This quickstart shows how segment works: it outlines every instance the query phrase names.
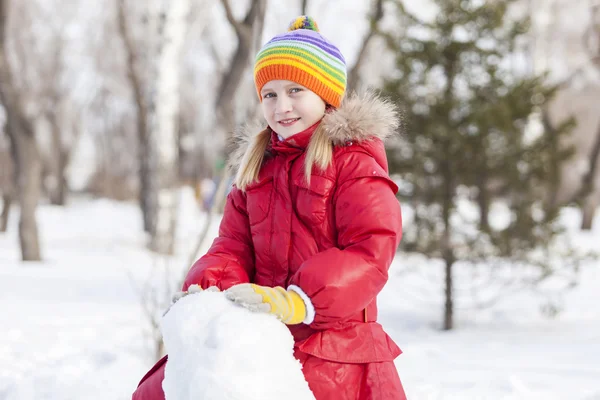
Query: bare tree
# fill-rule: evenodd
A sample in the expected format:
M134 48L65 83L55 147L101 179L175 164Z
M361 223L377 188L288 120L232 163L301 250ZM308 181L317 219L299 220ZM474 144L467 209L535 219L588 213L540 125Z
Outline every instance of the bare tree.
M43 139L38 143L42 165L43 186L46 190L51 203L57 205L64 205L67 193L67 181L65 172L69 161L72 145L75 141L68 136L64 125L68 111L76 109L70 101L68 83L73 81L63 79L67 67L65 62L66 44L65 32L74 7L65 7L61 13L49 12L43 7L36 7L35 2L17 3L14 11L16 24L23 26L44 26L44 30L25 29L15 30L11 35L11 42L16 62L22 72L16 77L15 84L22 95L21 102L36 111L29 116L33 121L46 123L44 125L34 124L37 129L46 128L48 133L42 131L38 136Z
M221 0L228 22L235 31L238 41L237 47L228 69L222 77L215 106L217 118L217 125L229 138L235 128L236 122L235 102L234 98L244 76L245 72L250 65L250 57L252 53L258 46L261 40L265 14L266 10L266 0L253 0L250 7L243 20L239 21L234 17L228 0Z
M166 19L164 29L159 38L160 44L157 80L157 93L155 117L151 119L154 123L152 129L152 137L157 143L158 186L160 193L158 197L158 210L156 230L152 236L151 249L164 254L173 254L177 211L177 196L175 189L178 173L178 153L177 126L180 102L179 84L181 72L181 58L188 22L188 16L191 5L189 0L177 0L166 12Z
M566 0L529 0L529 11L534 23L532 46L534 68L536 72L548 71L560 89L556 96L543 111L542 120L546 129L550 130L555 129L555 125L571 116L577 121L568 144L561 142L561 146L572 146L575 154L564 166L560 172L561 179L554 193L549 194L555 203L576 203L580 205L583 215L581 229L590 229L596 209L600 203L600 169L597 165L600 161L600 121L595 104L600 93L600 86L592 70L600 71L600 6L597 1L590 1L588 6L582 2L577 3L575 7L569 7L565 13L565 6L572 5ZM583 22L589 17L589 23ZM541 22L536 23L538 17Z
M579 193L584 200L582 224L582 229L589 230L591 229L595 212L600 200L591 198L594 192L600 192L600 187L595 187L594 182L600 174L600 170L597 165L600 161L600 122L599 120L595 133L595 139L591 148L588 154L588 169L582 179L582 188ZM591 22L584 37L587 51L590 57L590 61L594 65L598 72L600 72L600 3L590 5ZM595 196L600 198L600 195Z
M250 65L249 55L256 52L261 43L266 9L266 0L253 0L251 5L243 21L236 20L232 13L228 0L220 0L226 12L227 19L235 31L238 38L238 45L229 67L222 77L218 91L219 96L215 104L217 119L217 124L221 131L224 131L229 142L235 126L235 107L234 96L241 85L244 72ZM227 188L231 172L229 168L223 168L214 196L212 205L208 213L202 230L188 260L188 265L191 266L204 242L208 236L208 232L214 215L222 209L226 196Z
M369 16L369 29L362 42L359 48L358 55L356 61L348 73L348 82L347 89L350 93L358 88L360 77L360 68L366 57L369 44L378 32L379 24L384 15L383 8L383 0L373 0L371 12Z
M48 157L49 171L49 179L46 179L48 193L51 205L65 205L68 188L66 169L69 163L72 147L67 146L65 138L66 134L63 124L63 105L66 101L67 92L61 84L61 77L63 69L64 40L61 36L61 31L54 32L53 50L45 63L40 63L45 72L45 76L52 77L52 79L43 80L41 98L44 104L42 113L49 125L51 136L51 151Z
M10 213L10 209L12 201L12 197L10 193L3 191L2 198L3 203L2 210L0 213L0 233L3 233L7 231L9 217Z
M180 0L168 6L163 0L157 0L147 3L142 18L145 25L145 34L143 39L136 42L133 27L126 19L126 0L118 0L118 24L119 34L124 44L127 61L127 75L134 97L139 148L139 158L140 204L144 218L144 228L150 235L150 247L154 250L168 253L172 251L173 241L167 238L174 236L174 206L176 202L174 193L168 189L177 182L177 125L179 110L179 97L180 61L191 4L188 0ZM202 13L203 18L208 19L208 13ZM206 2L202 5L207 6L211 2Z
M240 22L234 17L228 0L221 0L228 22L235 31L238 41L236 50L227 70L222 76L217 92L217 99L215 103L216 127L213 129L225 137L225 142L231 142L233 132L237 121L235 96L242 84L245 73L250 65L250 56L256 52L261 44L267 0L253 0L244 18ZM221 175L213 199L224 198L221 194L226 192L231 174L230 168L222 168ZM223 204L217 204L216 211L222 210ZM224 158L229 156L225 153Z
M16 169L17 183L17 197L20 208L19 235L22 257L23 261L37 261L41 259L36 216L36 210L40 194L41 174L41 163L33 126L24 111L19 92L15 84L14 77L9 64L6 42L7 25L10 6L9 0L0 0L0 100L5 108L6 116L6 130L13 146L15 159L14 164Z
M0 188L2 192L2 210L0 213L0 233L6 232L12 203L14 194L14 184L17 180L14 174L13 160L16 159L13 152L14 148L10 143L6 143L6 148L3 148L3 137L0 132Z
M101 26L92 28L89 42L81 50L82 55L92 60L84 74L95 77L93 81L86 80L80 84L89 85L88 94L84 99L83 107L68 119L76 132L78 124L85 128L85 132L91 136L97 144L95 148L95 169L87 184L87 189L99 196L122 200L137 200L140 187L140 170L139 143L137 119L139 115L136 105L134 93L128 75L127 53L120 33L118 11L119 1L106 4L103 14L95 18Z
M138 145L139 183L140 187L139 198L140 206L143 216L144 230L150 233L154 232L156 212L156 199L152 176L154 171L151 143L148 123L149 113L149 105L145 97L143 76L139 64L139 58L133 36L126 18L127 12L125 0L118 0L118 31L125 48L127 63L127 77L133 93L136 112L136 128L138 139Z

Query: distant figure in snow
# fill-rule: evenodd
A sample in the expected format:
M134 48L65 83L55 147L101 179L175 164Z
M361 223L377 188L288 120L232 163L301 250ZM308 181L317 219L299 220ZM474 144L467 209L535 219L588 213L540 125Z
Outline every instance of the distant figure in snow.
M184 293L191 285L222 290L228 299L253 311L273 314L288 326L294 340L294 356L302 363L304 376L317 400L401 400L406 398L393 360L402 352L377 322L377 296L387 282L388 272L401 238L401 211L396 196L397 186L389 177L383 140L398 130L398 114L394 105L371 94L345 96L346 68L344 57L336 47L321 35L313 18L302 16L294 20L286 33L274 37L258 52L254 67L254 78L265 120L259 129L247 129L239 135L239 149L231 155L237 171L233 188L228 196L218 236L207 253L191 267L182 289ZM133 396L134 400L164 399L161 387L166 360L162 359L144 378Z

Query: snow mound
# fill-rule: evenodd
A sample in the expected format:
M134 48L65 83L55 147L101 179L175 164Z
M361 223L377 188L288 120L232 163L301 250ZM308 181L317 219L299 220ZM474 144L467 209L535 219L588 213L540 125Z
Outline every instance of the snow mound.
M301 371L301 364L293 356L293 339L286 326L270 315L253 313L228 301L222 293L203 292L186 296L173 305L162 321L161 329L169 360L166 366L163 387L167 400L302 400L315 399Z

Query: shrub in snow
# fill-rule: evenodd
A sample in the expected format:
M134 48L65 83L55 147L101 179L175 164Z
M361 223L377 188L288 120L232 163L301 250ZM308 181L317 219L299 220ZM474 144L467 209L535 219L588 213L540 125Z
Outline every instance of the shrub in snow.
M228 301L222 293L203 292L186 296L173 305L162 321L161 327L166 348L169 355L163 387L167 400L300 400L315 399L301 371L301 365L293 356L293 339L287 327L271 315L253 313Z

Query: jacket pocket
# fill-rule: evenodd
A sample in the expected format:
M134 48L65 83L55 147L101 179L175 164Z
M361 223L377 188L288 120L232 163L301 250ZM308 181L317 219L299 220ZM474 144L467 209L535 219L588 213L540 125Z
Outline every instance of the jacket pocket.
M246 190L246 203L250 226L252 226L262 222L266 219L270 211L273 193L273 177L269 176L252 185L248 186Z
M294 183L298 188L298 192L296 202L296 211L301 219L314 224L321 224L325 219L330 201L332 191L335 185L333 180L317 175L312 175L310 184L306 182L304 175L294 178Z

